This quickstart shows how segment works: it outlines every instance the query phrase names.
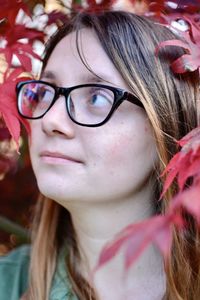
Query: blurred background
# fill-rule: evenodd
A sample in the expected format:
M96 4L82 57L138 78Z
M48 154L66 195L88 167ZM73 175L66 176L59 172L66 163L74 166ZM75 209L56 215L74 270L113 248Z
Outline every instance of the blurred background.
M38 191L34 175L31 167L27 144L27 134L22 127L22 134L21 132L19 154L16 150L16 146L11 137L0 115L0 202L0 255L4 254L13 248L19 246L20 244L29 242L29 230L32 219L32 212L38 195ZM23 0L31 13L32 19L26 16L23 10L19 10L17 15L16 22L26 23L32 28L43 30L45 21L46 21L45 14L53 11L67 11L65 6L69 6L69 1L47 0ZM3 82L3 76L7 67L4 56L0 55L0 83ZM10 0L4 2L2 10L8 11L14 9L16 4ZM35 52L41 55L44 48L41 43L34 43ZM36 76L39 66L38 62L33 61L33 72ZM0 18L0 24L2 24L5 18ZM0 43L2 39L2 33L0 30ZM52 29L49 26L48 30L50 35ZM4 48L2 44L0 44L0 48Z
M29 230L32 219L32 213L34 209L34 205L38 196L38 191L35 178L31 167L27 144L27 134L23 128L20 138L19 145L20 143L19 153L17 153L15 144L1 116L0 110L0 202L0 255L4 254L13 248L21 244L29 242ZM74 9L87 6L89 1L83 0L24 0L20 1L12 0L5 0L2 4L0 15L0 49L5 49L7 42L11 37L7 34L9 27L7 23L8 19L7 15L12 15L16 12L16 16L13 20L11 25L14 27L18 24L24 24L30 28L36 29L46 33L46 39L56 30ZM130 0L123 0L107 1L103 0L104 4L112 3L112 8L118 9L125 8L131 11L135 11L140 12L144 10L146 6L145 1L141 0L134 1ZM0 54L0 85L2 88L1 93L4 93L5 88L2 84L4 80L4 76L8 66L4 54ZM41 57L44 49L44 44L36 40L32 47L36 53ZM37 77L41 66L40 62L32 59L32 74ZM20 64L15 54L12 63L17 68ZM25 4L28 6L29 15L22 9L18 7ZM102 2L97 0L95 5ZM95 1L91 1L90 4L94 5ZM26 36L22 39L26 40ZM1 94L2 98L5 95Z
M34 208L34 204L37 198L38 192L36 183L32 169L30 164L29 155L27 147L26 135L27 134L23 133L23 145L20 149L21 155L17 154L16 160L16 164L12 168L0 181L0 199L1 203L0 208L0 255L4 254L8 251L17 246L23 243L29 242L28 237L29 233L28 233L31 222L32 216L32 212Z

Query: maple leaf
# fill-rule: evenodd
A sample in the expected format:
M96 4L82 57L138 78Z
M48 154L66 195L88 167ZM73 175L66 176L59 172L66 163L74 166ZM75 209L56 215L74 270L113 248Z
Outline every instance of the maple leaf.
M23 39L27 39L31 45L32 45L35 40L40 40L38 41L44 42L44 38L45 36L43 32L36 29L34 29L26 27L26 25L22 24L15 24L15 26L14 27L10 27L8 31L7 29L5 36L3 37L5 38L7 42L7 46L10 46L14 44L19 40Z
M193 18L191 18L183 14L182 19L183 20L188 24L189 28L186 32L180 32L181 36L185 39L185 41L173 39L175 40L172 40L164 41L159 44L156 49L156 54L158 55L159 50L164 47L171 46L180 47L185 49L186 53L184 54L180 57L175 60L171 65L172 70L176 73L184 73L189 71L191 72L196 70L200 70L200 27L198 23L194 22Z
M24 44L18 43L16 42L13 46L5 48L6 49L0 49L0 53L4 54L7 62L9 66L12 66L12 63L13 55L16 55L24 69L24 71L31 72L32 70L32 61L31 57L33 57L39 60L41 59L41 57L35 53L34 54L32 46L28 44Z
M29 131L29 127L28 122L20 117L17 110L16 101L16 83L21 80L26 79L30 79L30 77L23 78L19 78L19 76L22 72L24 70L20 69L15 69L9 76L6 81L2 84L0 84L0 92L1 96L0 101L0 115L3 119L12 137L16 143L17 147L19 146L18 141L19 141L20 131L20 122L23 123L27 130Z
M54 10L49 13L48 14L48 21L46 25L47 26L54 24L56 24L60 26L60 24L62 24L69 20L69 19L68 15L63 13L59 11Z
M17 26L13 27L6 31L6 35L3 37L6 39L7 43L6 47L1 49L0 48L0 53L2 53L5 55L8 65L11 66L12 64L13 55L16 55L19 60L25 71L30 72L32 71L32 62L31 57L33 57L39 60L41 59L33 50L33 44L35 40L40 40L38 41L44 42L44 33L40 31L34 29L26 28L25 25L15 25ZM23 43L19 41L25 38L27 39L27 43Z
M189 178L199 176L200 172L200 167L199 169L200 163L200 126L192 131L184 137L178 142L182 147L181 151L176 154L171 160L162 175L168 174L167 175L164 186L162 195L164 194L175 179L176 177L180 190L182 191L186 183Z
M1 6L0 15L0 20L3 19L7 19L9 23L14 25L15 24L16 16L17 16L20 9L22 9L26 14L30 16L31 15L30 10L29 10L27 5L21 0L0 0L0 8Z
M165 1L168 2L168 7L171 7L171 9L175 9L178 12L183 13L188 12L186 13L194 14L195 12L199 12L200 6L200 1L198 0L175 0L177 1L173 0L171 5L169 1Z
M200 178L199 175L197 181L196 179L193 185L185 190L179 193L178 194L173 200L173 202L172 206L174 206L174 209L177 209L177 207L181 207L191 215L193 216L199 225L200 225Z
M150 12L154 12L156 16L157 15L158 16L164 11L165 7L165 1L163 0L159 0L157 1L148 1L149 3L149 10Z
M101 253L96 267L94 271L95 272L106 263L108 263L118 252L122 247L125 247L125 258L124 265L126 270L131 266L147 247L149 245L153 243L157 246L165 258L166 260L170 252L172 240L172 229L175 224L178 228L182 228L183 224L182 217L175 211L171 210L170 213L160 216L162 215L152 217L139 223L129 225L118 234L114 240L106 245L103 249Z
M149 11L154 13L156 16L178 12L185 13L185 12L193 14L196 12L199 12L200 6L200 1L198 0L177 0L169 1L163 0L153 1L149 0L148 2L149 6Z
M190 148L194 145L192 144L196 142L194 141L198 141L200 137L200 126L192 130L180 140L179 139L178 143L181 147L186 146L186 148L184 149Z

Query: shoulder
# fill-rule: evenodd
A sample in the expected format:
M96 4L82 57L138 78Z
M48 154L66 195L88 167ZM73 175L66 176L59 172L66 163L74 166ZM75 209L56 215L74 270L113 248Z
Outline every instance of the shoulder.
M0 266L1 268L4 264L15 263L13 264L18 265L23 262L30 259L30 247L29 245L25 245L17 248L11 251L6 255L2 256L0 256Z
M24 293L27 287L28 279L28 273L30 257L30 246L22 246L10 252L8 255L0 257L0 293L1 299L6 300L19 300L20 296Z

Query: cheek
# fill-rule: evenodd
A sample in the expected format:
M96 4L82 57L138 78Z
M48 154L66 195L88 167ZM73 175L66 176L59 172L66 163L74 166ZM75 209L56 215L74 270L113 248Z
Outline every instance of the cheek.
M102 145L102 148L104 148L102 155L108 160L107 163L110 161L115 161L119 164L124 161L137 161L137 159L141 158L145 159L147 154L153 157L156 152L156 148L154 140L152 136L151 131L146 125L140 132L135 133L127 131L125 134L120 134L113 136Z
M34 120L33 126L30 126L30 132L28 136L28 143L30 156L33 167L34 170L36 162L37 161L37 157L38 149L42 141L42 137L40 127L38 123ZM30 125L32 125L31 123L30 121Z
M30 130L29 134L28 135L28 141L29 149L33 146L31 145L37 143L39 135L38 134L38 125L36 120L29 120Z
M95 138L93 149L91 155L89 174L90 185L94 184L94 177L95 179L95 188L96 192L101 193L105 192L115 199L118 197L126 197L127 195L131 195L144 186L151 175L157 159L156 148L148 127L143 127L140 131L136 133L132 130L121 130L116 134L108 134L108 132L102 136L98 136L98 140Z
M129 136L124 135L120 135L115 139L110 142L108 146L107 144L106 151L107 155L104 157L106 157L108 161L107 162L109 165L109 161L112 162L117 162L117 164L119 164L123 161L126 160L127 155L133 153L134 149L132 146L133 144Z

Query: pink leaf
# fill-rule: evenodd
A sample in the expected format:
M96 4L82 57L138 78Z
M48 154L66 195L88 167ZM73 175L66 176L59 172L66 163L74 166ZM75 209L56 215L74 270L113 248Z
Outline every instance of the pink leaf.
M162 175L162 176L168 174L164 186L162 196L167 190L174 180L177 178L180 190L183 189L188 178L192 177L199 176L200 172L200 167L199 169L200 161L200 128L196 128L179 141L178 143L183 146L180 152L175 155L171 160Z
M192 214L200 226L200 184L199 184L191 187L177 195L174 201L177 202L183 206L188 212L188 213Z
M185 39L185 42L178 40L172 40L161 42L156 49L156 54L162 48L168 46L178 46L186 50L186 53L181 56L172 63L172 68L175 73L185 73L185 72L198 70L200 67L200 25L193 19L185 15L180 18L183 20L188 24L189 28L188 30L184 32L180 31L180 35Z
M164 176L167 172L168 174L168 176L166 177L162 193L160 197L161 199L171 185L175 178L176 178L178 171L177 166L180 160L180 156L178 152L177 154L174 155L174 156L169 163L164 171L161 175L162 176Z
M184 41L173 39L175 40L169 40L158 43L160 44L156 47L155 52L155 54L158 55L158 54L161 49L161 48L169 46L171 47L172 46L177 47L181 47L189 51L190 51L190 49L189 45L186 44L188 43L182 42Z
M156 244L165 257L168 255L170 250L172 238L172 223L180 228L181 223L177 213L175 214L173 210L171 209L169 214L163 215L155 216L151 218L140 222L141 223L132 224L128 226L118 234L118 235L113 241L106 245L102 251L96 268L94 269L96 270L112 259L115 256L122 246L125 247L125 267L126 269L130 267L142 253L148 245L152 243Z
M183 147L183 146L187 144L188 145L194 140L199 140L200 138L200 127L198 127L196 128L191 131L179 141L178 140L179 145Z
M99 269L102 266L106 263L107 263L115 256L122 246L124 242L126 239L126 237L120 237L119 239L115 240L115 241L108 244L104 247L99 257L98 263L96 267L95 266L95 270Z
M183 55L179 58L174 61L171 65L171 67L174 73L184 73L188 71L191 72L196 70L199 66L199 64L197 67L197 59L199 59L200 61L200 52L198 56L194 58L194 57L188 54Z

